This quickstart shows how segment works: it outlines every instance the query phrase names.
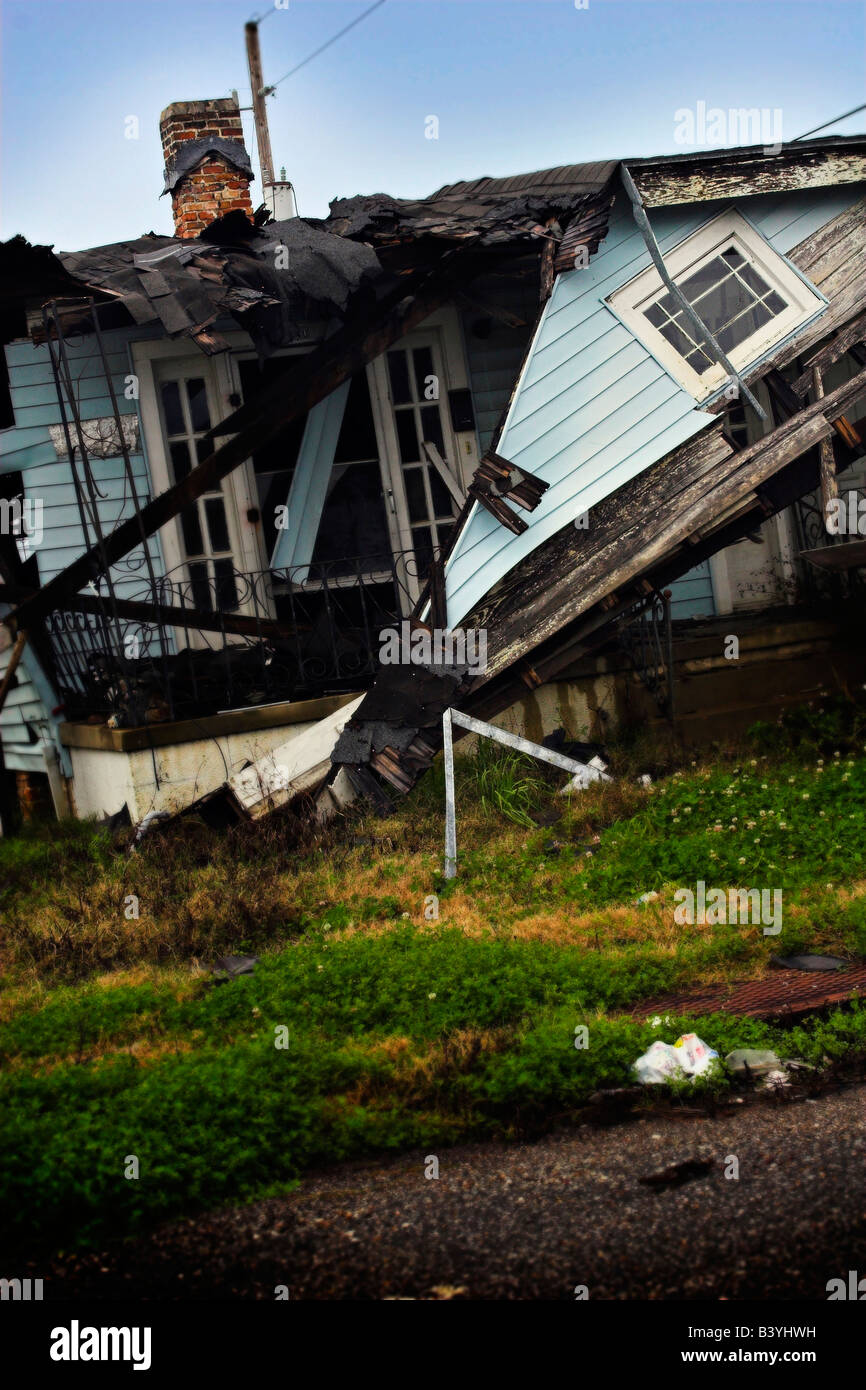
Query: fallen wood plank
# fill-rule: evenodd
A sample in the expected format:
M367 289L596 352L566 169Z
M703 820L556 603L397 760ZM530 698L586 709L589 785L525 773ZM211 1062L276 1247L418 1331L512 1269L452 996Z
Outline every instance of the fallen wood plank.
M143 601L118 598L110 604L119 617L138 622L257 637L262 636L291 637L297 634L298 628L272 619L260 619L231 613L209 612L171 605L154 604ZM63 611L80 612L98 615L104 613L109 599L102 600L96 595L84 593L71 595L63 604ZM14 585L0 585L0 601L22 603L39 591ZM2 621L8 621L12 615L8 614Z
M649 568L693 532L709 524L716 513L739 502L785 464L830 434L830 420L848 408L866 389L866 370L741 452L724 457L710 470L691 471L696 446L694 440L601 502L594 512L594 528L581 533L568 526L511 571L470 615L459 617L463 625L488 628L488 670L479 683L487 682L609 594ZM716 452L729 447L717 436L708 446Z

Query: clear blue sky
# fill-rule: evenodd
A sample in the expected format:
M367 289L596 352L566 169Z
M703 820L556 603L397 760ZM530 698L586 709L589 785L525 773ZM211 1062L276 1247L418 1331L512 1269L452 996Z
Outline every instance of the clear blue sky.
M458 178L511 173L584 160L675 152L675 111L704 102L709 106L782 108L784 138L791 138L864 100L866 39L863 0L590 0L587 10L563 0L388 0L373 14L279 87L268 105L275 162L296 185L301 215L324 216L331 197L384 190L399 196L419 196ZM237 87L243 105L250 103L242 25L255 14L270 13L260 27L265 76L272 83L367 7L371 0L290 0L288 9L275 10L271 0L2 0L2 37L2 238L21 231L28 239L69 250L172 229L169 199L159 197L163 182L158 115L172 101L224 96ZM832 129L847 134L866 128L865 112ZM140 139L125 139L125 119L134 114L140 121ZM439 117L439 139L425 139L425 118ZM246 114L247 143L258 173L251 119ZM254 206L261 200L259 179L253 185Z

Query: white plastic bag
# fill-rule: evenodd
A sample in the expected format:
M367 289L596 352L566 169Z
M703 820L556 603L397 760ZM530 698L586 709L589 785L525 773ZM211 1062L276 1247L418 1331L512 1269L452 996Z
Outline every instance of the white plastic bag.
M682 1060L681 1064L688 1075L695 1076L703 1074L710 1070L714 1059L718 1059L718 1053L707 1045L695 1033L688 1033L679 1037L674 1045Z
M635 1062L634 1069L640 1084L662 1084L673 1079L692 1077L706 1073L719 1055L694 1033L679 1036L674 1046L658 1040Z
M650 1047L633 1065L639 1084L661 1084L684 1075L684 1071L681 1062L681 1054L669 1044L656 1039Z

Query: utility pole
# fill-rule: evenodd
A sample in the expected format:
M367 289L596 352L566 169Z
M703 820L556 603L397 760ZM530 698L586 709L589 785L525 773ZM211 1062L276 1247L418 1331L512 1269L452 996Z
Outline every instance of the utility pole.
M263 189L274 183L273 163L268 126L259 42L258 23L251 21L245 24L246 47L252 94L252 102Z

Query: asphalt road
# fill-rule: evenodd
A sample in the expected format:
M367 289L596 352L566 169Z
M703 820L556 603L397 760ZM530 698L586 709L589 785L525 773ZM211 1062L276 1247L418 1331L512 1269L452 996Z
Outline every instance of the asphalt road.
M866 1270L866 1086L858 1085L812 1100L743 1106L715 1118L649 1117L602 1128L587 1125L531 1143L466 1145L439 1152L439 1178L425 1176L425 1154L345 1165L310 1176L294 1194L166 1226L152 1236L98 1256L54 1262L45 1297L275 1299L275 1287L285 1285L291 1299L574 1299L576 1286L585 1286L589 1299L827 1299L827 1280ZM681 1185L640 1182L680 1163L694 1163Z

